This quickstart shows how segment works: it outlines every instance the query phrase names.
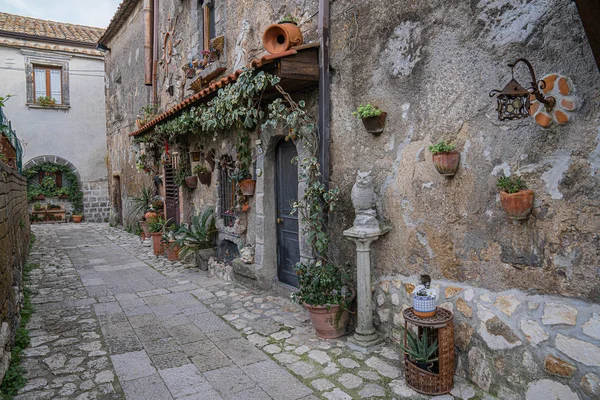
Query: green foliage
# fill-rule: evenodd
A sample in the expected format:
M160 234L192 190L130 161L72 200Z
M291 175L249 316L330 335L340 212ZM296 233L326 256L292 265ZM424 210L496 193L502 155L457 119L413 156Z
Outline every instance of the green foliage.
M238 170L246 175L244 176L238 176L237 181L251 178L251 174L250 171L252 163L252 157L250 143L250 137L247 131L243 130L238 133L237 154L238 163L239 165Z
M424 328L421 337L419 338L413 334L410 330L406 330L407 340L407 347L404 346L402 342L398 346L409 356L412 361L420 363L431 363L437 361L439 357L435 357L435 354L438 349L438 343L437 338L433 343L429 344L428 339L428 332L430 328Z
M139 113L138 114L138 118L142 126L148 123L152 120L157 116L157 109L156 105L151 103L141 108Z
M451 145L446 143L446 142L442 140L437 143L428 147L429 150L433 155L441 153L448 153L454 151L456 147L455 145Z
M291 23L296 24L298 23L298 19L291 14L289 13L287 14L285 14L279 21L279 23Z
M5 97L0 96L0 107L4 107L5 106L5 102L13 95L8 94L4 96Z
M36 103L40 105L45 107L50 106L56 105L56 101L53 97L47 96L41 96L36 99Z
M177 241L181 248L179 255L183 259L187 254L213 247L214 237L216 231L214 213L213 209L206 209L201 215L192 217L191 223L189 226L182 224L177 233L178 240Z
M211 172L210 169L201 164L197 164L193 169L194 176L195 175L199 175L205 173L209 173Z
M0 161L5 162L8 160L5 154L1 153L0 154Z
M149 186L143 187L142 188L139 195L131 198L130 203L129 216L136 216L141 215L148 211L153 197L153 188Z
M49 162L34 165L23 173L28 180L28 201L32 202L34 197L41 195L51 197L55 196L66 195L75 210L79 210L80 213L83 209L83 193L81 190L81 186L76 174L67 166ZM62 188L57 188L53 174L58 172L62 172ZM36 181L40 171L45 174L41 182Z
M519 177L513 175L508 177L502 177L498 178L497 182L497 186L500 190L510 194L516 193L522 190L527 189L526 182Z
M0 396L6 400L11 399L18 394L18 391L26 385L26 370L21 364L23 350L27 348L30 344L30 337L26 327L34 311L31 299L32 293L29 287L30 277L31 271L40 265L32 263L27 263L23 269L23 290L24 302L21 311L21 319L20 326L15 333L15 343L11 353L11 362L0 386ZM32 234L32 241L36 240Z
M165 232L168 221L163 217L162 216L158 216L158 217L150 219L147 223L149 229L151 233L154 233Z
M382 112L383 111L378 108L370 104L365 104L367 105L360 105L356 111L352 112L352 115L356 117L358 119L362 119L379 116Z

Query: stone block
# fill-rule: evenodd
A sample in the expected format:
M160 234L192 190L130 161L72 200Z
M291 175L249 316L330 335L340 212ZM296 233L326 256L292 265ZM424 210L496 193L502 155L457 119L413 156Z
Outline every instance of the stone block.
M568 306L564 304L549 302L545 304L544 313L542 319L543 324L548 325L556 325L561 324L574 326L576 324L578 312L574 307Z
M494 306L500 311L509 316L513 316L512 315L520 304L520 301L513 295L503 295L497 297Z
M520 320L520 327L529 343L535 346L544 341L548 339L549 336L541 325L535 321L531 320Z
M543 380L536 381L529 384L525 399L528 400L546 400L550 399L573 400L579 400L579 396L575 393L567 386L549 379L541 379Z
M573 375L578 369L566 361L548 354L545 360L544 365L545 370L550 373L556 375L564 377L569 377Z
M600 314L596 313L593 313L592 317L585 323L582 325L583 333L595 339L600 340Z
M556 337L556 347L557 349L571 358L585 365L589 366L600 367L600 347L588 342L577 339L567 337L559 333Z

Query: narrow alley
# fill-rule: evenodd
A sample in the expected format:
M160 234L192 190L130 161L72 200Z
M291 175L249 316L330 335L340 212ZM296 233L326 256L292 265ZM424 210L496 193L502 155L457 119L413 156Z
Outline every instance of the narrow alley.
M28 372L28 383L16 399L206 399L297 399L394 398L419 398L402 380L398 353L387 346L378 354L368 356L348 349L342 340L317 340L304 309L281 296L255 292L236 284L209 277L206 272L152 255L151 249L142 246L138 237L104 224L33 226L37 240L29 260L40 265L32 273L35 312L29 324L32 338L31 348L27 349L24 364ZM458 382L453 393L475 394L473 389Z

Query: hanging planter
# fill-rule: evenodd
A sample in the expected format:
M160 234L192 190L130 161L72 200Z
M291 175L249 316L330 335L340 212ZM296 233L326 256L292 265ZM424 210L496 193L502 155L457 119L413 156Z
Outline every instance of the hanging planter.
M200 164L199 164L194 167L194 168L193 172L197 175L200 182L202 184L207 186L210 185L211 181L212 174L210 170L204 166Z
M365 130L369 133L376 135L381 134L384 130L387 113L374 106L369 104L359 106L357 110L352 113L356 118L362 120Z
M450 145L443 140L433 145L429 146L429 150L432 154L432 159L436 169L441 175L450 177L455 175L458 168L460 157L460 152L455 151L456 145Z
M190 189L194 189L197 187L198 181L198 177L196 176L189 176L185 177L185 182L186 186Z
M239 181L239 183L238 183L243 195L248 196L253 196L255 192L256 180L252 179L246 179Z
M263 35L263 43L264 47L269 53L274 54L280 53L286 51L295 46L300 46L303 42L303 36L301 31L297 25L295 20L290 14L281 20L280 23L269 26L265 31Z
M498 179L497 186L501 189L500 194L501 206L511 219L516 220L525 220L533 208L534 198L534 191L526 189L526 184L521 178L512 176L510 177L503 177Z

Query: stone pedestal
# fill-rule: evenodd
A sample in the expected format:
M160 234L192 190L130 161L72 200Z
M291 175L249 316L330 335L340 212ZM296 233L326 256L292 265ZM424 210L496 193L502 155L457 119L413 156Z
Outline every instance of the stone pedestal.
M389 231L390 227L383 227L372 229L356 227L347 230L342 233L356 244L357 252L357 326L354 336L347 338L347 346L363 352L369 352L377 348L382 344L384 339L376 330L373 324L372 307L370 253L370 244Z

